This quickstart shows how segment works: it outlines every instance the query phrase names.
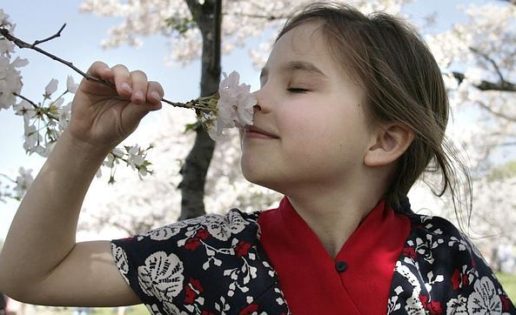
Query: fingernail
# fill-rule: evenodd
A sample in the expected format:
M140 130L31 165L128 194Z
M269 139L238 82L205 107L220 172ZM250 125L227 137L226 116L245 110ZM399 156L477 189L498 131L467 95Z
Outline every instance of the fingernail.
M151 92L150 96L154 99L158 101L162 100L161 99L161 97L159 93L155 91Z
M134 96L136 100L141 101L145 100L144 99L144 96L142 92L140 91L136 91L138 92L135 92Z
M132 90L129 84L124 82L123 84L122 82L121 88L126 91L129 92L133 91Z

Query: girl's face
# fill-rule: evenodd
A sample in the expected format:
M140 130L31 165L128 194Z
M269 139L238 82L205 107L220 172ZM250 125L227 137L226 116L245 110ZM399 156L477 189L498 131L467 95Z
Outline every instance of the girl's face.
M254 125L242 133L242 156L241 163L244 176L250 181L288 195L292 192L310 188L325 189L332 187L343 188L361 175L360 169L364 167L363 158L374 136L366 118L364 110L364 90L353 82L329 53L319 23L309 22L296 27L285 34L277 41L261 74L261 88L256 93L258 104L255 108Z

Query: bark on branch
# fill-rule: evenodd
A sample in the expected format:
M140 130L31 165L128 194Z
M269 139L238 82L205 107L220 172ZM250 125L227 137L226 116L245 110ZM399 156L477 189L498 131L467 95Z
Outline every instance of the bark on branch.
M513 83L505 80L500 82L495 82L484 80L483 80L478 83L473 85L478 89L482 91L493 91L512 92L516 92L516 83ZM463 73L459 72L452 72L452 73L454 77L459 83L460 84L465 79L465 75Z

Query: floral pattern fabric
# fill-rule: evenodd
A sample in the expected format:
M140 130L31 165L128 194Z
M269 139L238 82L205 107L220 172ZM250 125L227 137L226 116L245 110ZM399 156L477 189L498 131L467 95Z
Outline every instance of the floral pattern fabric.
M260 212L249 214L233 209L226 215L209 215L169 225L132 238L112 241L112 250L115 261L122 275L153 315L182 314L290 314L275 271L269 262L259 242L260 230L257 221ZM386 313L390 315L407 314L413 315L426 314L516 314L514 306L477 250L452 224L442 218L417 215L409 212L412 229L394 269L389 298L386 302Z
M493 273L476 248L468 239L449 222L439 217L435 217L416 215L412 213L410 216L412 220L412 231L396 264L392 282L387 314L391 315L406 314L416 315L423 314L438 315L442 314L453 315L516 314L516 310Z
M258 214L247 214L235 209L224 215L207 215L199 218L183 221L151 231L133 238L114 240L112 244L112 250L115 261L122 275L153 315L178 314L200 314L204 315L217 314L290 314L275 274L259 244Z

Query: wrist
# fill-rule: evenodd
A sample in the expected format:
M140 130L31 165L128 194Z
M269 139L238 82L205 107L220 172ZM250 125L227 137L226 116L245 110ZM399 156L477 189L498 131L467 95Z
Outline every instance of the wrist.
M74 137L66 128L58 140L58 141L54 150L58 154L62 153L78 163L86 163L96 167L100 166L100 165L111 150L111 148L109 147L93 144Z

